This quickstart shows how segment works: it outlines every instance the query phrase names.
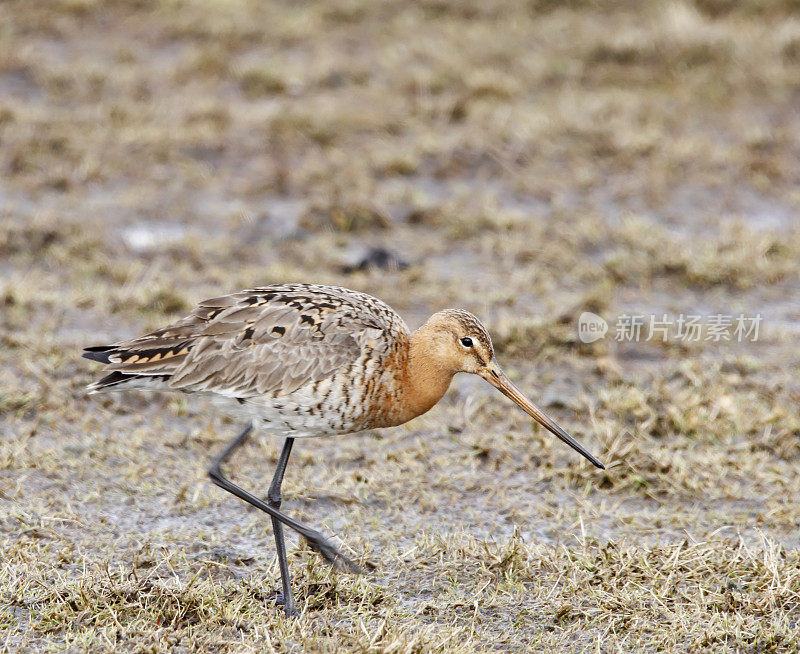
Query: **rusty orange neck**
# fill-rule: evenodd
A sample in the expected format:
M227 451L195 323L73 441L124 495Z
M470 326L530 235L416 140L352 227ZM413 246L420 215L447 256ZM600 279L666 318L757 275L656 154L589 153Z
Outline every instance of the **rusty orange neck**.
M454 371L434 355L434 350L429 335L423 327L413 333L409 341L407 363L405 367L402 382L402 400L399 404L398 418L401 424L428 411L441 399L447 390L454 375Z

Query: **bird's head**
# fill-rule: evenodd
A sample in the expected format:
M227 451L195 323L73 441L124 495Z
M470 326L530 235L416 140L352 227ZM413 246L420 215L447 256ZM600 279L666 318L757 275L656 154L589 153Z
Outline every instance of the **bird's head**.
M495 359L494 351L491 339L486 329L474 315L466 311L454 309L434 313L419 331L425 334L427 356L439 367L451 375L460 372L476 374L486 380L557 437L577 451L599 468L604 469L603 464L576 441L525 396L506 376Z
M462 310L450 309L433 314L420 330L425 332L428 356L435 360L438 365L452 373L464 372L479 374L494 360L494 351L490 336L478 319L470 313Z

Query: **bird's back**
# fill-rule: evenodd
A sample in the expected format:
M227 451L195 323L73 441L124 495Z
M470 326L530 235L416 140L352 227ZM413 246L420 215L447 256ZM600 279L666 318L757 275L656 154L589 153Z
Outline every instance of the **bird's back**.
M408 328L400 316L384 302L366 294L338 287L306 284L274 284L202 301L190 315L166 327L129 341L85 349L84 356L107 364L107 375L88 387L89 392L130 389L172 390L213 393L233 400L252 413L270 414L274 420L299 413L336 424L334 431L348 431L347 416L338 415L343 411L360 414L366 405L377 402L368 393L385 392L391 383L391 370L401 364L408 342ZM336 416L321 416L335 409Z

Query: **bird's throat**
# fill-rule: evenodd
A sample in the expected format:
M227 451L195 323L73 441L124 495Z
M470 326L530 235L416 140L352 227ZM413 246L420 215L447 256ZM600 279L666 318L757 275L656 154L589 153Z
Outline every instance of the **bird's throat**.
M406 368L403 403L405 422L428 411L441 399L447 390L454 375L454 371L448 366L439 361L428 345L428 342L419 331L413 334L410 339L408 361Z

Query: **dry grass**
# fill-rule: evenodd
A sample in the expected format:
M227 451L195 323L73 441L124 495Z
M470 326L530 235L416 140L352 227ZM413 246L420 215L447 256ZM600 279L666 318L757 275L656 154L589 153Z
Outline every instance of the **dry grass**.
M237 560L179 557L163 548L138 550L132 563L111 570L106 562L86 565L77 579L59 570L71 554L60 552L55 570L46 575L3 578L10 607L7 622L12 627L22 618L37 633L63 635L68 647L93 650L183 648L207 650L217 648L334 651L344 648L371 651L446 651L571 645L574 649L704 648L736 647L768 652L792 647L797 635L796 605L800 595L800 559L765 538L758 547L749 547L741 540L686 541L662 547L635 547L580 539L569 545L547 546L526 544L517 534L500 544L466 537L421 537L411 550L390 552L377 579L367 582L320 569L305 552L295 557L297 585L304 603L304 620L286 621L269 608L272 586L264 577L275 570L259 566L244 577L236 574ZM14 563L50 558L46 548L28 539ZM64 623L73 625L65 635Z
M800 435L797 335L800 261L797 82L800 77L800 17L797 2L703 0L668 3L371 1L327 3L66 1L34 4L13 0L0 4L0 512L0 648L7 650L373 651L380 652L521 650L598 651L795 651L800 635L800 518L798 514ZM287 623L273 605L278 582L268 521L211 485L204 473L209 458L238 428L203 400L145 394L86 399L81 390L96 374L78 355L84 345L131 336L183 314L196 300L258 283L296 280L343 284L383 297L416 325L432 310L461 305L486 319L506 372L610 467L594 471L478 380L458 379L440 408L393 432L298 443L286 481L286 510L333 535L372 571L361 578L335 574L293 540L290 550L304 619ZM759 342L578 342L575 322L584 310L613 320L623 313L764 315ZM248 488L264 489L275 463L277 442L256 438L230 467ZM373 247L408 265L360 265Z

